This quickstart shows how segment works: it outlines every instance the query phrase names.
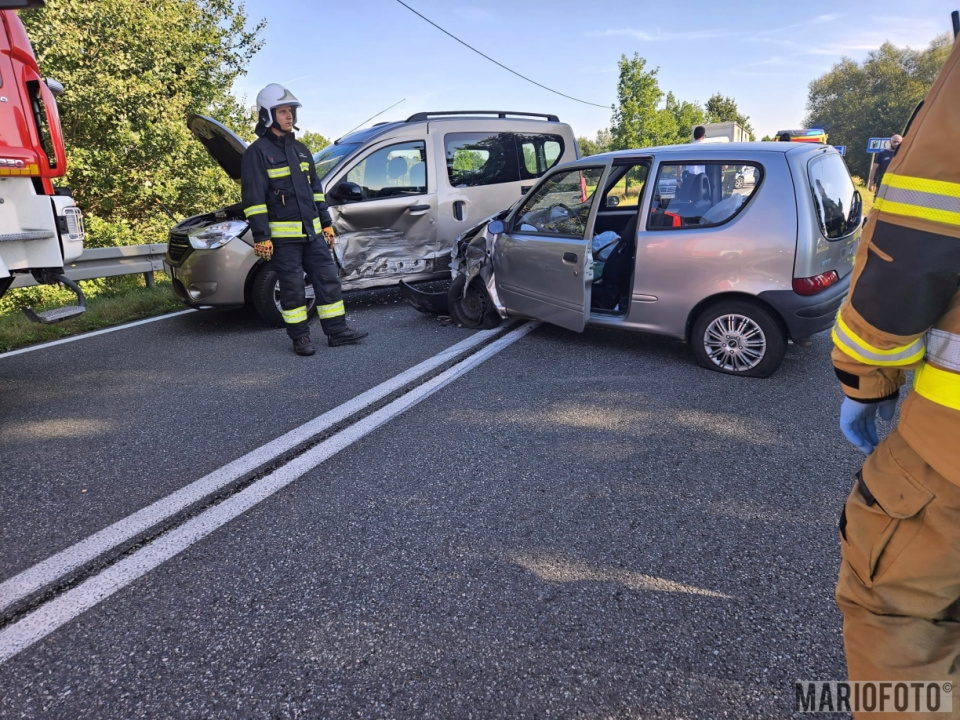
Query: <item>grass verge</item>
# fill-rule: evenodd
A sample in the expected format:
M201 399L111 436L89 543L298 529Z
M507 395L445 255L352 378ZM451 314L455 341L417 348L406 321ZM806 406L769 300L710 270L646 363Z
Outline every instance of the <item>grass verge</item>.
M52 325L46 325L31 322L20 311L10 311L0 314L0 352L5 352L41 342L49 341L184 309L184 305L173 295L169 280L164 281L159 279L153 287L142 286L126 288L109 296L96 296L88 299L86 312L76 318Z

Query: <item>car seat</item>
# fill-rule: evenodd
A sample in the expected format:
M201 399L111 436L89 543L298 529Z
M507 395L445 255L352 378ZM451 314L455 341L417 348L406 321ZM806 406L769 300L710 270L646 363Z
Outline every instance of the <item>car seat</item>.
M423 161L419 161L410 167L409 174L409 185L416 188L425 188L426 184L425 175L425 164Z
M405 157L399 156L389 160L387 167L387 178L390 184L399 185L401 179L407 174L407 163Z
M637 227L639 212L633 214L623 230L623 234L603 265L599 282L594 284L591 291L591 309L612 310L619 308L620 312L625 312L631 289L630 285L634 266L634 255L633 250L636 244Z

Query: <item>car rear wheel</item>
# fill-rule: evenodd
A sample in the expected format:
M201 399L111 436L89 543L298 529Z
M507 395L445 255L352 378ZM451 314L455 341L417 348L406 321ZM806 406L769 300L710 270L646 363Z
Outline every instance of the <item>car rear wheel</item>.
M460 275L451 283L448 293L448 305L451 318L460 325L474 329L491 329L500 325L501 319L480 277L474 277L464 293L466 275Z
M742 188L744 185L745 181L743 176L737 176L735 179L734 183L734 187L737 188Z
M749 301L731 300L712 304L700 313L693 325L690 342L697 362L703 367L720 372L741 376L765 378L773 374L779 367L785 354L787 341L786 333L778 319L769 311L758 304Z
M276 327L285 327L280 303L279 276L275 269L268 263L261 268L255 277L251 289L251 300L257 312L264 321ZM316 304L315 291L305 274L305 291L307 312L308 316L313 312Z

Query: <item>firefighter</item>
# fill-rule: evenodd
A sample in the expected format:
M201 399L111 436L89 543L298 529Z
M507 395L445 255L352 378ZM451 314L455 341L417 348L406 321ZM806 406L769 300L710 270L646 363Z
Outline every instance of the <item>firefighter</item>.
M315 353L310 337L305 296L304 271L309 276L316 294L318 315L329 345L333 347L356 343L368 333L347 326L337 270L330 248L336 239L312 156L305 145L295 139L296 110L301 104L291 92L279 84L271 83L257 95L258 121L255 131L258 137L243 153L241 172L242 204L253 234L256 254L264 260L272 261L278 273L282 314L296 353L305 357Z
M834 326L832 360L844 393L839 422L845 437L868 457L857 475L840 519L842 561L835 595L842 614L849 679L879 681L952 681L954 713L960 708L960 284L960 46L958 42L907 130L901 148L883 178L876 202L857 252L850 291ZM892 420L907 369L914 370L913 388L903 401L898 424L881 443L878 437L876 418Z

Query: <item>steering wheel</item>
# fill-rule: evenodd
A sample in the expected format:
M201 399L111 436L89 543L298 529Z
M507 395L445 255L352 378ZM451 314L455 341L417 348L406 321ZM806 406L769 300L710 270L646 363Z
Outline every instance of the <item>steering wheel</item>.
M576 221L581 233L585 230L584 226L580 219L579 215L563 203L557 202L548 207L548 213L552 214L552 212L555 208L559 208L563 210L567 217L563 218L557 218L557 220L547 223L547 227L550 227L564 220L572 219Z

